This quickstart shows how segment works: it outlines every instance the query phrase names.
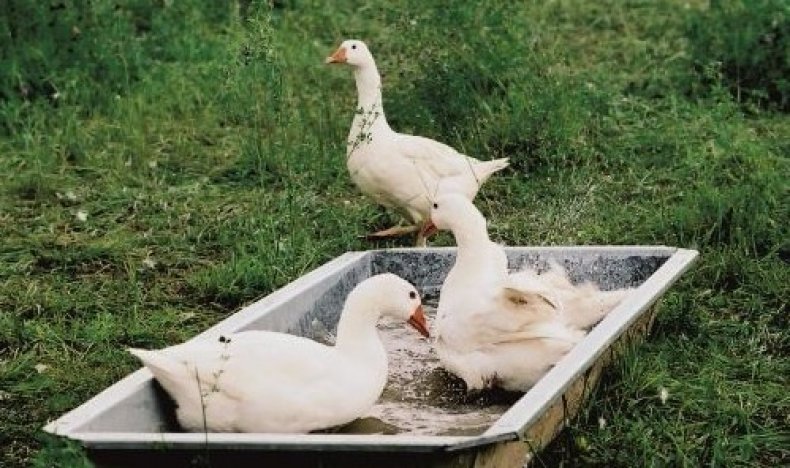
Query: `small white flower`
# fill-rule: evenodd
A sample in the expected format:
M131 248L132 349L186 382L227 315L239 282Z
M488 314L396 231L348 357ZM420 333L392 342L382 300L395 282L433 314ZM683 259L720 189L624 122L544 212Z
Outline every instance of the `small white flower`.
M598 423L599 429L604 429L606 426L607 422L605 418L601 417L598 418Z
M669 393L667 389L664 387L660 387L659 397L662 404L665 404L669 397Z
M67 190L64 196L67 200L71 201L75 201L77 200L77 196L76 195L72 190Z
M349 205L351 204L351 201L349 200L343 200L343 204L348 206Z
M125 167L130 167L132 165L132 161L130 157L129 159L126 160L124 164Z
M411 21L410 19L410 25L412 26L416 26L417 22L417 20L416 19L412 19Z
M154 169L156 168L158 164L156 160L152 160L148 162L148 167L152 169Z
M149 269L154 269L156 266L156 261L149 257L146 257L142 262L143 266L144 266Z
M49 369L49 366L45 364L39 363L34 366L35 370L40 374L44 372Z
M87 211L82 210L78 210L75 215L76 219L81 222L83 222L87 221L88 215Z
M11 393L4 391L0 390L0 401L3 401L10 398L12 396Z

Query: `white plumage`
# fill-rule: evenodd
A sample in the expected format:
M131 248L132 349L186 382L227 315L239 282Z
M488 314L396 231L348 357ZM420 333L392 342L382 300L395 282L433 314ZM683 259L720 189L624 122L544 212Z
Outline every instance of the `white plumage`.
M348 40L343 42L334 54L327 59L327 63L345 63L353 66L358 94L357 111L352 122L347 144L347 166L352 179L362 192L380 204L398 210L412 222L412 226L394 227L372 235L381 236L398 235L418 231L418 245L424 245L424 225L428 218L431 201L439 191L459 193L470 200L474 199L481 185L494 173L508 166L508 158L487 161L483 161L464 155L447 145L427 138L399 133L392 130L388 124L383 110L380 76L374 60L365 43L357 40Z
M453 231L458 246L456 261L441 289L435 329L437 354L444 367L464 380L469 390L477 390L496 385L508 390L526 391L584 337L587 329L596 323L623 298L627 290L602 292L592 284L575 285L570 282L565 271L557 266L542 274L530 270L509 274L504 249L488 239L485 219L469 200L455 194L438 196L431 213L431 222L439 228Z
M387 379L388 365L386 353L376 330L376 324L381 314L387 314L408 322L424 335L428 335L419 295L412 285L395 275L382 274L363 281L349 294L339 322L335 346L326 346L302 337L267 331L248 331L232 334L219 339L192 341L158 351L130 349L145 365L177 404L177 419L184 428L191 431L300 433L345 424L365 414L373 405L383 390Z

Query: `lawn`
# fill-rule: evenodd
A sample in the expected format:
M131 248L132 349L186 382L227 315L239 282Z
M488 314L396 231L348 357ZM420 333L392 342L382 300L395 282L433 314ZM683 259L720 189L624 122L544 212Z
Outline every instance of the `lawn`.
M511 157L512 167L491 179L477 199L496 240L515 245L662 244L699 249L702 260L665 296L653 336L611 369L585 410L542 455L538 465L683 466L775 466L790 463L789 335L787 322L790 123L790 6L783 0L734 1L628 0L487 1L344 1L204 2L196 0L47 1L5 0L0 11L0 466L82 466L80 451L43 437L39 428L139 366L125 347L157 348L180 342L344 251L411 244L408 238L372 244L359 237L399 219L358 194L345 171L344 148L356 97L350 70L324 66L323 59L343 38L360 38L369 43L383 76L385 108L392 128L436 138L479 158ZM450 246L453 238L443 233L431 243Z

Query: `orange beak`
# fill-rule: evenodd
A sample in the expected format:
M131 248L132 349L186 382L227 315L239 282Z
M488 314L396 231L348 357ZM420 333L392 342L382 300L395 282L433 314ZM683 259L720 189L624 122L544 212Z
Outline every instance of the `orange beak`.
M347 60L346 53L346 49L343 47L339 47L333 54L326 58L325 62L326 64L341 63L345 63Z
M422 305L417 307L417 308L408 320L408 324L415 328L420 334L427 338L431 336L430 335L428 330L427 323L423 311Z
M428 219L424 224L420 232L421 235L426 238L438 232L438 229L431 219Z

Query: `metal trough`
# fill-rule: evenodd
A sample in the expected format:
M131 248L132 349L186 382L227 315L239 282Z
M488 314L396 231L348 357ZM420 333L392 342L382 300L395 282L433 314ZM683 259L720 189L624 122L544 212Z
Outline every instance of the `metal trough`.
M172 405L146 369L138 370L43 429L79 442L98 466L139 466L154 463L164 466L193 465L201 460L211 466L321 466L501 467L520 466L557 434L568 419L574 417L597 381L603 368L627 345L644 337L651 328L655 312L654 304L699 255L693 250L650 246L606 247L514 247L506 249L512 270L527 266L545 268L550 258L564 265L574 280L593 280L606 290L629 286L637 288L529 391L508 408L499 418L475 435L436 435L327 433L300 435L196 433L180 432L174 420ZM398 249L346 253L220 322L194 339L216 339L221 335L243 330L266 329L308 336L317 319L331 329L337 321L345 296L358 282L376 273L393 272L413 282L425 297L435 296L454 260L454 248Z

